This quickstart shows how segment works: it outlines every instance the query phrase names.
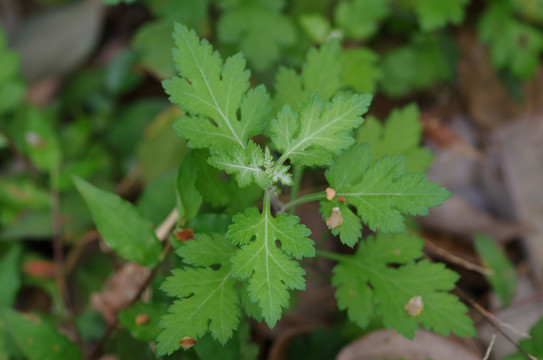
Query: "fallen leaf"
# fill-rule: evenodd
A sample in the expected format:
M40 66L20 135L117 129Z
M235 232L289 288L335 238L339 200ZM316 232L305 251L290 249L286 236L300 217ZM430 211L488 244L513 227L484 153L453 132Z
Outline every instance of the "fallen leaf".
M412 360L425 360L430 358L444 360L481 360L481 355L472 339L460 339L452 336L448 337L438 335L426 330L420 330L416 332L414 339L410 340L405 338L394 330L377 330L357 340L343 348L336 358L336 360L373 360L405 358Z

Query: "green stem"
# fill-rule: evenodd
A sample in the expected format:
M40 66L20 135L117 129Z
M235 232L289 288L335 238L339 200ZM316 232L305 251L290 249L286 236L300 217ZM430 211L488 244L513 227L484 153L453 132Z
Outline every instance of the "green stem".
M283 213L289 209L294 208L299 205L305 203L315 201L322 200L326 198L326 194L323 190L322 192L310 194L300 197L283 205L280 212Z
M267 186L265 190L263 202L263 214L265 210L266 211L269 213L271 208L270 203L271 205L271 193L274 191L273 186Z
M321 250L317 250L316 253L317 256L323 257L339 262L343 260L344 260L344 256L340 254L333 253Z
M293 175L293 180L294 184L291 191L290 198L291 202L296 200L298 196L300 190L302 177L303 173L304 167L303 165L296 164L295 166L294 164ZM292 207L289 212L294 214L295 207Z

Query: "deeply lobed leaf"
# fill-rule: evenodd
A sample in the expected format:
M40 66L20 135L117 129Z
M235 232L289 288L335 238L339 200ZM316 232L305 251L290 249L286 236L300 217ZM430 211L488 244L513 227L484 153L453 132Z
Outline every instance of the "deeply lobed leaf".
M425 172L431 164L433 159L432 153L426 148L420 145L422 138L422 124L420 120L420 113L416 104L413 103L402 108L396 108L390 114L383 125L375 118L368 118L364 124L358 129L356 139L358 143L369 143L372 156L378 159L386 155L401 155L406 157L406 167L408 172Z
M195 32L180 24L176 24L174 34L175 45L174 58L180 76L164 81L163 85L170 97L170 101L178 105L187 112L174 126L180 135L188 140L191 147L201 148L206 147L215 150L223 150L234 144L245 148L249 138L262 130L267 115L269 111L268 102L269 98L263 86L248 90L250 73L245 67L245 61L241 54L228 58L225 63L207 40L200 40Z
M276 93L273 100L275 113L285 105L289 105L296 112L305 100L315 93L318 93L320 98L324 101L329 101L336 92L340 89L341 85L343 66L341 58L341 46L337 40L330 40L322 45L320 48L311 48L308 53L300 74L298 74L294 69L280 68L275 79L275 85Z
M283 108L271 125L272 139L275 148L283 153L278 162L289 158L292 163L307 165L323 165L331 163L332 155L337 153L353 144L354 140L351 134L351 130L359 126L363 121L361 115L365 113L371 101L372 95L354 95L345 100L341 97L336 97L329 103L325 105L316 93L303 104L299 113L292 110L288 105Z
M472 320L466 315L467 307L454 296L446 292L454 288L454 284L458 279L458 275L452 271L445 268L443 264L434 264L425 260L413 262L422 255L423 241L419 238L406 234L386 235L380 234L361 243L355 255L331 255L338 263L333 271L332 283L337 287L336 296L340 309L346 309L350 319L363 327L367 326L372 317L380 314L386 327L395 329L401 334L412 339L419 324L440 334L448 335L451 331L461 336L475 336ZM410 315L405 309L411 298L421 296L423 305L420 314ZM396 267L388 267L389 264L402 264Z
M246 149L236 146L231 147L228 151L213 156L209 159L209 163L215 167L224 170L229 174L235 174L240 187L244 187L254 182L263 189L267 186L279 181L286 185L292 185L292 178L288 171L289 167L284 165L275 163L268 149L266 149L266 154L256 143L250 141Z
M307 238L311 232L303 225L299 223L299 218L288 214L282 214L274 218L269 211L269 198L266 207L266 200L263 212L259 213L257 208L249 208L245 213L234 216L233 223L229 228L227 235L233 243L242 246L233 259L232 271L233 275L242 279L248 279L248 293L252 302L257 302L264 318L271 328L281 316L281 308L288 306L289 296L289 289L304 289L305 285L303 277L305 272L293 258L300 259L304 256L314 256L315 252L312 241Z
M425 174L405 174L405 158L399 156L385 157L375 162L369 167L371 156L367 145L357 145L342 153L326 172L326 177L331 187L335 188L338 197L343 197L349 205L353 205L361 219L373 230L378 229L383 232L400 232L404 230L404 219L403 214L416 215L426 215L429 207L437 206L450 197L450 193L436 183L428 182Z
M177 251L186 263L199 266L192 268L188 267L173 270L173 276L167 278L161 287L168 295L179 298L170 307L167 314L162 317L159 325L164 329L157 338L157 353L161 355L170 354L180 347L179 342L185 335L197 339L209 331L213 337L224 344L232 335L239 323L240 310L239 305L239 296L235 288L236 281L232 276L230 259L234 249L231 243L222 235L215 234L210 236L200 234L188 242ZM211 265L220 266L216 271Z

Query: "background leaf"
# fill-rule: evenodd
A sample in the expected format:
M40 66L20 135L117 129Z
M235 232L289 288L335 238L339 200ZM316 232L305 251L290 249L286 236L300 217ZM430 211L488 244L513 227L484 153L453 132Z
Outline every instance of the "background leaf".
M93 219L101 235L108 245L122 256L128 260L137 262L146 266L152 266L157 264L161 260L162 254L162 247L156 236L152 225L150 221L142 216L132 204L122 199L116 195L103 190L98 189L80 178L74 177L74 181L78 190L85 200L91 211Z

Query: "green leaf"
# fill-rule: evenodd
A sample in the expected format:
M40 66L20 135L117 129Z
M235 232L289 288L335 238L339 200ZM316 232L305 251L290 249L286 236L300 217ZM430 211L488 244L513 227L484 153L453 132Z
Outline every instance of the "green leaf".
M407 172L425 172L431 164L433 160L433 155L429 150L419 145L422 139L422 124L420 121L420 113L417 104L413 103L402 108L395 108L390 114L383 126L376 118L368 118L364 124L358 129L356 139L358 143L368 143L370 146L371 154L377 159L387 155L402 155L406 157L406 168Z
M132 40L132 46L140 55L139 63L156 77L160 79L164 79L172 77L176 75L174 62L171 55L171 49L175 46L171 35L173 27L171 23L159 20L145 24L138 28Z
M430 31L442 28L450 22L457 25L463 21L464 17L464 9L470 0L442 0L438 1L432 0L418 0L416 3L416 12L418 16L419 23L423 31Z
M231 339L225 344L215 341L209 336L205 336L199 340L197 344L194 348L200 359L227 360L256 360L258 357L259 349L258 345L249 342L250 334L250 327L248 321L242 321L237 331Z
M272 65L280 58L283 48L288 46L294 44L297 36L295 27L292 20L275 9L260 5L256 2L245 2L234 8L226 10L219 20L217 32L220 42L230 44L234 43L238 44L239 50L243 52L254 68L260 71L268 69Z
M522 339L518 344L522 349L538 359L543 358L543 317L530 329L530 338ZM510 355L505 358L505 360L521 360L526 359L526 356L518 351L514 354Z
M341 85L343 67L341 59L341 46L337 40L330 40L322 45L320 48L311 48L308 53L300 75L294 69L280 68L275 79L275 86L276 94L273 100L274 110L274 114L285 105L289 105L293 109L297 111L305 100L315 93L318 93L321 99L327 102L340 89Z
M479 20L478 27L478 34L481 40L490 47L490 53L493 64L499 69L508 68L513 74L522 79L527 79L534 75L539 65L539 60L543 47L543 36L540 30L515 18L509 3L504 1L498 1L490 4Z
M197 339L209 331L214 338L224 344L233 334L233 330L237 328L240 314L239 303L239 296L235 290L236 280L232 277L230 260L234 252L233 246L223 235L215 234L211 237L206 235L199 234L178 249L177 253L182 256L185 263L198 266L172 270L173 276L167 278L161 288L169 295L179 298L168 309L169 313L162 317L160 325L164 329L157 338L157 355L170 354L180 347L179 342L183 337L187 336Z
M491 238L482 234L476 234L474 240L475 247L477 252L482 259L484 267L492 270L493 274L485 276L492 288L496 293L505 307L509 306L510 303L515 294L517 282L517 276L515 268L508 258L503 249Z
M179 219L185 219L188 221L192 220L197 214L203 202L202 196L197 189L196 185L197 177L197 172L198 166L190 150L185 156L179 168L177 179L176 191L179 214Z
M327 18L325 18L322 14L316 13L310 14L301 14L299 17L299 22L301 26L310 39L314 42L319 43L324 43L330 35L331 25Z
M147 341L155 341L160 332L159 323L161 316L165 314L168 307L168 305L163 303L145 303L139 302L123 310L119 316L119 320L123 327L130 331L132 336L137 339ZM148 316L145 322L139 323L138 316Z
M82 358L81 354L77 346L67 338L59 333L57 329L51 324L34 314L23 315L9 308L4 307L0 307L0 321L4 326L9 336L10 340L14 342L28 360L64 359L69 360Z
M2 284L2 290L0 293L0 306L11 306L14 302L21 284L19 265L22 247L18 244L14 244L9 247L9 249L0 259L0 284Z
M372 95L354 95L345 101L342 97L336 97L329 103L325 105L316 93L303 104L299 113L295 112L287 104L281 111L271 125L272 139L274 147L283 153L278 162L280 163L288 158L293 163L305 165L322 165L329 164L332 159L332 155L337 153L353 144L354 140L350 131L360 125L363 121L361 115L365 113L371 101Z
M354 146L341 154L330 167L325 174L330 186L336 190L338 197L344 197L349 205L354 206L362 220L373 230L378 229L385 233L403 231L405 227L403 214L416 215L427 215L429 207L439 206L444 201L450 197L450 193L436 183L428 182L425 173L405 174L405 158L398 156L386 156L370 165L371 156L367 145L363 144Z
M41 170L51 172L58 168L62 159L62 155L59 141L56 130L54 129L53 118L50 114L40 111L36 108L32 107L27 107L24 112L25 125L24 140L25 141L24 148L25 151L34 165Z
M241 54L228 58L224 63L219 54L215 52L207 40L200 41L195 32L180 24L175 24L174 39L176 46L174 57L180 76L163 82L164 88L170 96L170 101L178 105L187 112L174 126L180 136L186 138L189 142L189 146L199 148L207 147L219 151L235 144L245 148L249 138L262 130L268 111L268 96L263 85L248 91L250 72L245 69L245 61ZM237 114L239 110L240 116L239 120Z
M444 52L444 48L448 47L451 41L446 37L439 37L421 34L418 34L405 45L391 50L383 55L381 63L381 73L380 82L383 90L387 95L394 96L404 95L413 89L418 90L424 89L438 82L449 81L454 78L453 67L449 61L456 55ZM455 50L453 43L451 47Z
M232 260L233 264L232 271L235 276L241 279L248 279L248 291L251 301L259 303L264 319L270 327L274 327L277 321L281 316L281 308L289 306L289 294L288 289L304 289L305 285L303 277L304 271L292 257L299 260L304 256L314 256L315 252L312 241L308 237L311 231L299 222L299 217L287 214L282 214L274 218L270 212L269 194L266 192L263 212L259 213L258 209L254 207L247 209L245 213L234 216L233 223L229 228L227 235L230 240L241 248Z
M456 297L446 292L454 288L454 284L458 279L458 275L452 271L445 268L443 264L431 263L426 260L412 261L422 256L423 241L419 238L406 234L386 235L380 234L375 237L370 237L360 244L355 256L330 254L328 256L338 261L338 265L334 268L332 282L337 287L336 296L340 309L346 309L350 319L363 327L368 325L372 317L379 314L383 317L383 322L387 328L395 328L399 333L408 338L413 338L419 323L439 334L448 335L451 331L460 336L476 336L472 320L466 315L467 307ZM422 297L422 308L419 314L409 315L405 307L411 299L418 296ZM389 267L388 264L402 264L395 267Z
M388 0L348 0L338 3L335 9L334 18L336 23L345 33L348 37L356 39L366 39L372 36L378 31L381 20L387 16L390 11L390 5Z
M323 220L331 216L334 207L338 207L340 213L342 218L342 224L330 230L334 236L339 235L341 243L353 248L354 246L362 236L362 220L344 203L337 201L320 201L320 212L323 217Z
M103 190L98 189L80 178L74 177L74 182L78 190L86 202L92 214L93 219L104 241L114 250L128 260L137 262L146 266L152 266L161 261L162 255L162 248L160 243L156 237L153 227L150 221L142 216L136 208L130 203L116 195Z
M293 185L292 176L287 172L290 167L274 162L272 156L267 147L265 153L258 145L250 141L247 148L243 149L238 146L234 146L227 151L211 157L208 161L210 164L219 169L224 170L229 174L235 174L238 183L240 187L245 187L254 182L262 189L280 180L283 185Z
M144 136L138 144L136 154L142 173L145 182L147 183L173 170L178 168L181 159L188 149L184 140L179 138L172 129L171 126L181 113L176 107L172 106L160 112L144 130Z
M373 51L367 48L354 48L350 49L347 49L342 52L342 58L344 65L343 79L345 84L360 93L375 93L376 91L377 82L381 76L381 72L377 64L378 64L379 56Z

